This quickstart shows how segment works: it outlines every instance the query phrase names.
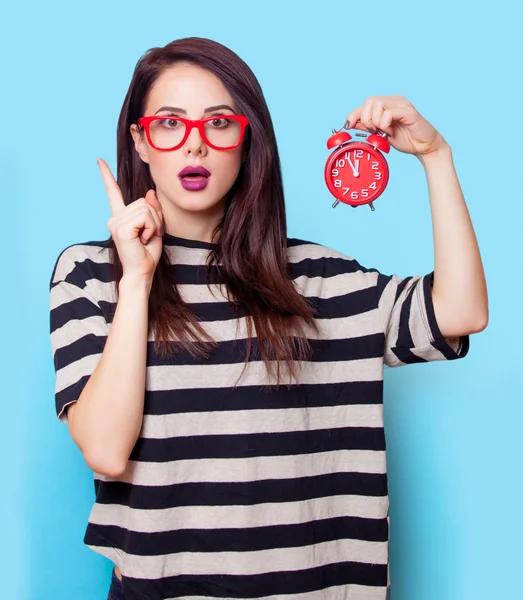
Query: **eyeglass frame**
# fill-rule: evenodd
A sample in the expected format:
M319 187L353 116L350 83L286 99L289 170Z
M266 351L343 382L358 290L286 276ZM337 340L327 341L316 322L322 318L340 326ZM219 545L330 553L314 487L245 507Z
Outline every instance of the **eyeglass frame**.
M194 127L196 127L205 143L211 147L218 150L230 150L238 147L241 143L244 137L245 129L249 124L248 118L243 115L217 115L201 119L194 120L172 115L156 115L137 118L137 124L145 129L146 134L149 144L155 149L159 151L173 151L181 147L185 143ZM224 148L216 146L209 142L204 130L204 124L209 121L221 118L231 119L240 123L241 129L238 144ZM150 133L150 123L155 120L174 120L183 122L185 125L185 134L181 142L177 145L171 148L158 148L152 141Z

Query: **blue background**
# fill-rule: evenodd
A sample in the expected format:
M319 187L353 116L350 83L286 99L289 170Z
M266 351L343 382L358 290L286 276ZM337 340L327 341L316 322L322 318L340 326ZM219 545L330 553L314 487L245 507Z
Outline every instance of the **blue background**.
M92 474L54 410L54 376L49 337L49 280L57 255L69 244L106 237L109 205L95 158L104 157L116 173L116 121L137 60L148 48L191 35L212 38L230 47L250 65L261 83L274 121L282 163L290 235L320 242L357 258L363 265L399 275L424 274L433 268L431 221L425 173L417 158L392 150L389 157L391 179L385 194L376 201L376 211L339 205L335 210L323 179L327 138L368 95L403 94L448 140L481 248L490 295L490 324L485 331L472 337L469 356L461 361L412 366L386 371L385 409L391 507L391 575L393 600L479 600L495 598L522 598L521 439L522 406L521 377L522 292L521 121L522 64L521 3L500 1L494 3L416 2L166 2L91 2L78 5L56 2L11 4L2 9L0 174L3 212L3 347L2 492L0 496L2 597L17 600L89 600L107 597L111 564L85 547L82 538L94 497Z

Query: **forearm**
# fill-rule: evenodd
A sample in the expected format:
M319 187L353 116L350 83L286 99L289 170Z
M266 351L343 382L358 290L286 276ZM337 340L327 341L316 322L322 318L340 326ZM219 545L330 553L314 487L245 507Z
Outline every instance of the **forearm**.
M148 327L148 300L151 286L147 282L128 280L124 276L119 283L119 297L114 316L102 355L98 364L76 403L69 408L68 419L72 438L81 450L88 465L96 472L116 477L124 471L131 452L138 437L142 424L144 404Z
M488 320L488 301L485 277L477 241L468 210L461 189L453 162L451 148L445 143L439 150L419 158L425 169L428 185L432 217L434 244L434 286L432 292L437 321L444 336L456 336L479 331L485 328Z

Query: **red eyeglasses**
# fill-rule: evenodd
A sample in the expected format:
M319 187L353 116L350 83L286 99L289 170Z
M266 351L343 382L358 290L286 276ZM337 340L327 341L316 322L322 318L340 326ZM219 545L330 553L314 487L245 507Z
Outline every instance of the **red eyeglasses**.
M138 118L137 124L145 128L147 138L150 145L157 150L168 151L176 150L184 144L193 128L197 127L200 134L205 143L214 149L223 150L230 150L239 146L244 136L245 128L248 124L248 118L241 115L219 115L197 120L188 119L176 116L164 115L156 115Z

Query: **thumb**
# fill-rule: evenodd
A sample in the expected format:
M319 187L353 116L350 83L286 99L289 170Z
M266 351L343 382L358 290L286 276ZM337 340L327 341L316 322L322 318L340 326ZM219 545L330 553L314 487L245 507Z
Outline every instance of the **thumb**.
M161 204L157 196L155 191L151 189L146 193L145 198L148 203L155 209L163 224L163 213Z
M149 189L145 196L146 201L156 210L161 213L162 209L161 203L160 203L156 194L155 190Z
M146 192L145 198L146 202L155 210L160 220L161 224L161 236L164 232L164 219L163 214L162 207L154 190L151 189Z

